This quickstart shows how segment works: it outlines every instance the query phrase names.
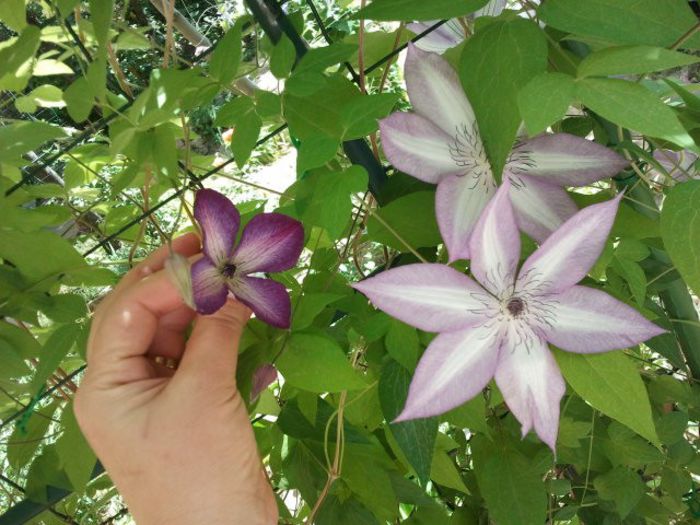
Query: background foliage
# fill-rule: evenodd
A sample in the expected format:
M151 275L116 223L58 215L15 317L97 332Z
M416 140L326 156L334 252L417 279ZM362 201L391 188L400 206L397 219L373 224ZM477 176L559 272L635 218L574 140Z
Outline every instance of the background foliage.
M291 331L279 331L253 320L244 333L238 383L247 400L255 368L272 361L281 377L250 406L251 419L281 510L281 523L356 524L642 524L695 523L700 517L698 429L700 414L700 329L697 294L700 290L700 182L692 165L683 178L672 178L651 155L664 147L699 152L700 100L695 94L700 30L694 7L683 0L516 0L497 18L471 16L486 0L312 0L288 0L274 21L263 21L254 7L264 2L190 1L171 6L158 0L0 0L0 119L0 462L0 509L8 510L22 500L37 502L31 523L129 523L127 511L78 430L70 404L81 376L91 311L122 273L156 247L190 227L192 192L205 183L233 196L246 219L262 209L277 209L305 223L307 249L299 267L278 277L291 289L294 311ZM446 261L434 215L434 188L393 170L382 156L376 120L408 105L397 57L407 40L419 38L404 27L411 20L440 20L460 16L467 40L445 54L458 70L475 109L492 163L501 167L517 134L557 130L591 138L626 155L632 166L615 179L574 194L581 207L601 199L597 191L612 184L627 191L609 243L589 281L630 304L670 331L639 347L602 355L556 354L569 388L562 406L557 458L531 434L521 441L518 426L493 382L483 395L439 418L390 424L403 405L415 363L431 337L376 311L347 284L385 268L424 259ZM16 523L8 512L0 523Z

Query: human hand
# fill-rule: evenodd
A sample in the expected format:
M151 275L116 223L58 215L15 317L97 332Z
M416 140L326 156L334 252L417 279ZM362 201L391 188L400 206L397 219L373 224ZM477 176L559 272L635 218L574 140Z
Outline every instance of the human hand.
M138 525L225 524L267 525L277 522L277 507L273 493L263 470L245 405L236 387L236 371L239 339L250 314L248 308L231 298L215 315L199 316L188 308L162 268L168 256L167 247L163 247L127 274L111 294L106 297L95 313L87 351L88 368L75 400L76 417L86 437L119 489ZM174 251L190 257L199 251L199 239L191 233L172 242ZM157 355L180 361L176 371L153 360ZM193 320L195 325L188 340L185 332Z

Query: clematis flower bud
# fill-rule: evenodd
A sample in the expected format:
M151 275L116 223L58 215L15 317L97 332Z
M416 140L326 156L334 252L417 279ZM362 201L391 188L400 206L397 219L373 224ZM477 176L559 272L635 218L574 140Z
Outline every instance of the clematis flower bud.
M192 287L191 270L191 265L188 259L182 255L177 253L172 253L165 262L165 268L169 277L180 293L185 303L190 307L195 309Z

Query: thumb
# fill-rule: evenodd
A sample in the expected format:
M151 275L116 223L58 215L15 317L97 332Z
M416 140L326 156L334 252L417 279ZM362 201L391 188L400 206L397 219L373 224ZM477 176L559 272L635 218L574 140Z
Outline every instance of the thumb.
M219 387L227 384L235 386L235 378L239 344L243 329L251 314L250 310L243 304L233 299L228 299L225 305L214 314L197 316L193 330L188 342L179 367L174 379L196 379L199 385L203 383Z

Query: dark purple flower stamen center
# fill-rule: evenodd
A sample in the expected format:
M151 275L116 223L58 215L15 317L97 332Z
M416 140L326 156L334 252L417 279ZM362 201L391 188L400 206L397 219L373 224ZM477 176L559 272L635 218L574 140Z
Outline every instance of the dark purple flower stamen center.
M221 271L222 275L223 275L227 278L232 278L234 275L236 271L236 265L232 263L228 262L222 266Z
M525 303L521 298L517 297L512 297L508 302L506 306L507 310L515 317L517 317L522 313L525 308Z

